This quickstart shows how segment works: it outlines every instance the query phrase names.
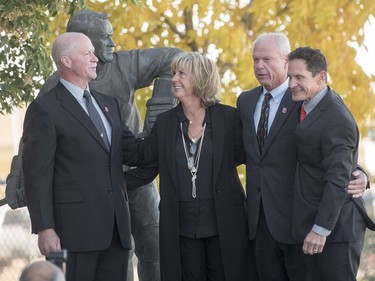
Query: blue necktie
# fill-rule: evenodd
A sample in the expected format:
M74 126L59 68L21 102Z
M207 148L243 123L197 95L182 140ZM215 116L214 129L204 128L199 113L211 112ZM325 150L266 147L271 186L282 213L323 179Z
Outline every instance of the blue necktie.
M272 97L271 93L266 93L262 104L260 120L259 121L257 131L257 138L260 151L262 154L263 147L267 136L268 130L268 120L270 107L269 102Z
M108 150L110 149L110 146L106 130L105 129L103 122L100 116L93 103L92 102L92 98L90 94L87 90L85 90L83 96L85 98L86 102L87 109L90 117L95 126L96 127Z

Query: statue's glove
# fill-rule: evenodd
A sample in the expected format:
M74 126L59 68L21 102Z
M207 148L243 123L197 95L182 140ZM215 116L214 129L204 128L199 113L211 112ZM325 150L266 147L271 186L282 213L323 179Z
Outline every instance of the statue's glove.
M156 120L157 115L166 111L172 108L176 105L176 99L171 97L162 97L158 98L152 98L147 101L146 105L147 109L145 119L144 125L144 129L143 131L138 137L146 136L150 133L153 126Z

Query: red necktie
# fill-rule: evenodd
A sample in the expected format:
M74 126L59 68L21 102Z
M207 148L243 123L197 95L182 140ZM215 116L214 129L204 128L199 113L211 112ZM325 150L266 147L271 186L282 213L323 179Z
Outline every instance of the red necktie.
M300 122L303 121L306 116L306 111L305 111L303 106L301 106L300 111Z

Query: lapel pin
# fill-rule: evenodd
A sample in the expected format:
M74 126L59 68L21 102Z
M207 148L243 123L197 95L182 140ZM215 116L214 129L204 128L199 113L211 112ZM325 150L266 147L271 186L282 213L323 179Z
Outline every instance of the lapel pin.
M106 112L109 112L109 110L107 106L104 107L104 108Z
M283 108L282 109L282 113L284 113L284 114L287 112L287 108L285 107Z

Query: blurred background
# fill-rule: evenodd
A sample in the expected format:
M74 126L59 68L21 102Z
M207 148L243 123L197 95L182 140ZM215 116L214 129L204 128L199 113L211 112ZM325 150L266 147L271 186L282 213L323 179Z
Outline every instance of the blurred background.
M209 54L217 63L221 72L223 86L221 102L234 106L240 92L258 86L252 68L252 42L260 34L266 32L283 32L288 35L292 49L301 46L310 46L321 49L327 58L330 79L329 83L342 97L355 117L361 132L359 163L365 168L374 184L375 174L375 0L302 0L200 0L198 5L195 0L158 1L154 0L69 0L30 0L26 2L17 0L0 1L0 96L0 198L4 198L5 182L13 155L17 154L25 110L37 94L40 87L54 70L50 56L51 42L66 29L67 20L74 11L89 9L108 13L114 30L113 38L116 44L115 51L159 47L177 47L187 51L196 51ZM30 234L30 224L26 207L11 211L7 205L0 208L0 281L18 280L21 269L31 261L41 258L37 246L37 237ZM358 280L375 281L375 233L368 232L366 238ZM153 88L146 88L136 92L136 100L141 113L145 114L145 104ZM374 188L367 191L364 197L371 217L375 218ZM245 183L244 167L239 167L241 178Z

